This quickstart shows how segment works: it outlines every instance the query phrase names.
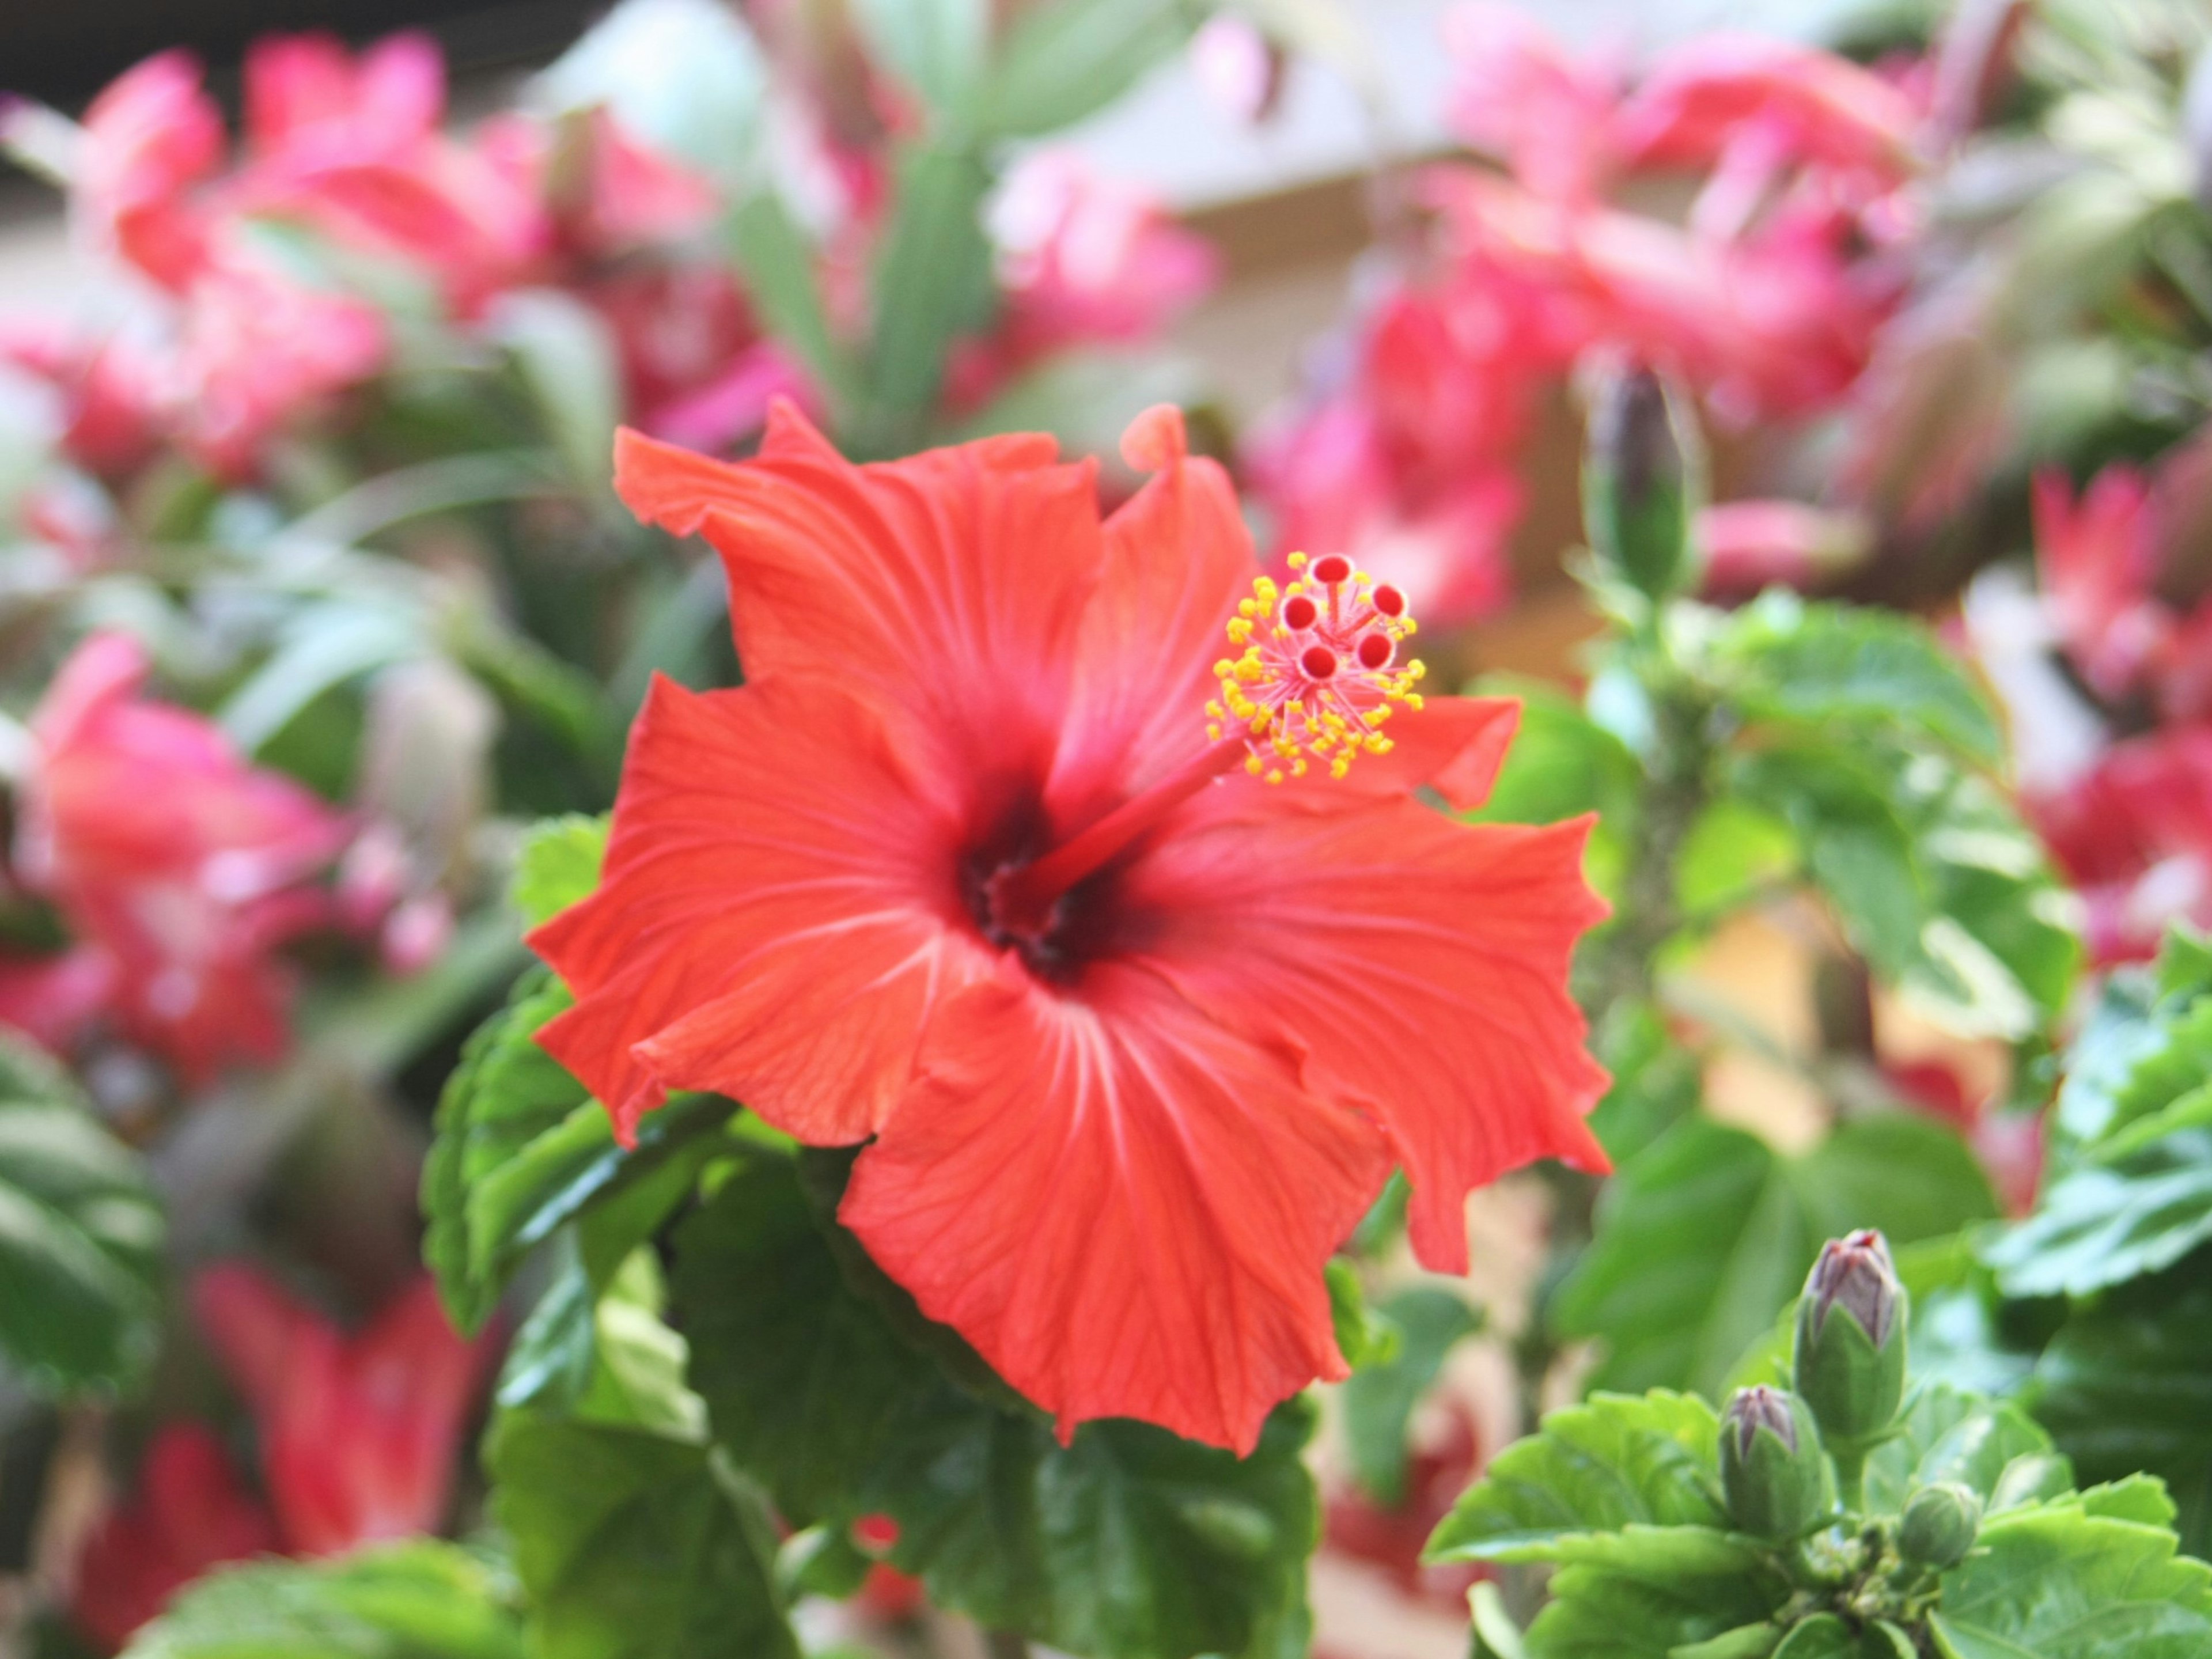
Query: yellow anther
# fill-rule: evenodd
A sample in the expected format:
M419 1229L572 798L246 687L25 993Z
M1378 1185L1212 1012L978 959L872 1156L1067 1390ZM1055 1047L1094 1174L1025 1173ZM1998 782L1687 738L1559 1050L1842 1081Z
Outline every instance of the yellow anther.
M1266 775L1266 781L1271 785L1280 785L1285 780L1285 773L1279 769L1269 770Z
M1223 735L1223 728L1218 721L1208 722L1206 729L1209 741L1218 742Z
M1257 754L1248 757L1245 764L1245 769L1249 775L1259 775L1264 769L1264 763Z
M1286 562L1289 567L1294 570L1303 569L1310 561L1307 554L1302 551L1291 553Z

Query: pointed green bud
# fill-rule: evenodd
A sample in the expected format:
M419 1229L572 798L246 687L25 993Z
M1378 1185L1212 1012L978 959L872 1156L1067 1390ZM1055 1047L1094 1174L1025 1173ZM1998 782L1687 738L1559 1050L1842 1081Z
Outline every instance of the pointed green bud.
M1972 1490L1956 1482L1940 1482L1919 1488L1907 1503L1900 1519L1897 1538L1899 1553L1906 1560L1937 1569L1948 1569L1966 1559L1978 1535L1983 1512L1981 1499Z
M1793 1377L1796 1391L1809 1404L1829 1442L1844 1446L1871 1442L1889 1428L1901 1403L1905 1382L1908 1301L1881 1234L1869 1229L1826 1243L1811 1273L1797 1310Z
M1591 408L1583 482L1583 505L1586 536L1602 565L1651 599L1661 599L1694 586L1698 579L1691 525L1702 489L1696 439L1677 398L1654 370L1638 366L1616 374L1601 383Z
M1728 1403L1720 1425L1720 1465L1723 1493L1731 1524L1739 1531L1777 1541L1795 1538L1815 1529L1836 1508L1833 1480L1814 1419L1803 1401L1793 1394L1761 1385L1738 1390Z

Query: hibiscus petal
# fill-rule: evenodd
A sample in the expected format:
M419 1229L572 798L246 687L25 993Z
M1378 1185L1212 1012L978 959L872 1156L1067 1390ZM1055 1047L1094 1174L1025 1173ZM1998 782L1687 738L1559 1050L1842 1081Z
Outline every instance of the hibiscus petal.
M1377 1193L1389 1168L1381 1136L1357 1115L1322 1104L1300 1088L1287 1051L1236 1037L1150 974L1109 965L1091 971L1077 1001L1006 979L982 981L946 1005L933 1024L913 1094L858 1161L840 1216L928 1316L957 1328L1016 1389L1054 1413L1064 1441L1084 1419L1133 1416L1247 1455L1273 1405L1316 1379L1347 1374L1334 1340L1322 1267Z
M1047 796L1056 818L1080 820L1100 809L1103 793L1134 793L1173 769L1205 743L1204 703L1216 693L1212 666L1227 649L1224 627L1260 572L1233 488L1223 469L1208 459L1188 460L1181 413L1164 404L1140 414L1124 438L1125 459L1156 475L1103 526L1103 577L1082 622L1064 739Z
M724 465L625 430L617 442L616 488L635 513L678 535L705 534L729 571L733 630L749 678L792 672L832 675L912 727L914 741L944 745L965 760L1049 755L1085 607L1098 580L1103 551L1091 465L1054 465L1049 439L993 439L871 467L852 466L805 428L803 415L782 404L759 460Z
M1285 814L1260 792L1230 788L1200 799L1184 821L1132 866L1123 892L1148 961L1193 1000L1261 1040L1286 1041L1304 1051L1304 1079L1316 1093L1359 1111L1383 1127L1413 1185L1410 1231L1419 1259L1437 1271L1465 1272L1468 1259L1462 1208L1468 1192L1509 1170L1545 1156L1601 1172L1607 1162L1583 1119L1607 1080L1583 1048L1585 1021L1565 988L1576 938L1606 913L1580 871L1587 821L1547 827L1463 825L1414 802L1371 802L1360 812Z
M741 1098L769 1121L816 1145L857 1141L878 1125L908 1080L917 1032L936 999L987 966L990 955L961 921L951 817L904 765L873 713L831 686L769 681L736 691L695 695L663 680L656 684L633 734L600 890L533 933L529 941L578 995L578 1006L540 1032L540 1042L604 1101L625 1139L668 1088L713 1090Z

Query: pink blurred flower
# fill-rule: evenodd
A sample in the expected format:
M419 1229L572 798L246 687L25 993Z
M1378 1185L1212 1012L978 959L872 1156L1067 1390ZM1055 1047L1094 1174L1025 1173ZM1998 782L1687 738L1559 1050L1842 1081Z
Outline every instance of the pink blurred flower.
M445 1517L459 1439L492 1352L488 1337L467 1341L453 1331L428 1276L417 1279L356 1334L348 1335L249 1265L228 1262L202 1273L193 1290L197 1316L252 1413L258 1429L265 1483L287 1549L308 1556L337 1553L362 1544L435 1530Z
M1219 276L1219 259L1211 243L1177 225L1149 193L1098 176L1073 155L1044 150L1028 156L1009 173L991 216L1003 290L1000 311L989 334L966 344L949 372L949 399L959 409L974 409L1040 358L1075 345L1134 343L1151 338L1212 289Z
M1563 200L1591 200L1610 180L1619 161L1612 122L1626 87L1617 63L1568 52L1548 29L1522 9L1493 3L1463 6L1446 19L1445 43L1453 60L1454 77L1446 112L1450 127L1472 147L1504 162L1516 179L1540 195Z
M424 36L395 35L355 58L330 36L276 37L256 43L246 64L246 159L224 192L230 211L308 223L349 249L397 259L437 276L455 307L468 313L500 288L519 281L548 251L549 222L532 190L493 157L446 137L440 129L445 95L443 67L434 46Z
M1216 107L1243 125L1258 125L1268 120L1279 107L1289 68L1288 53L1246 18L1224 12L1212 16L1193 36L1188 55L1192 72L1201 91Z
M78 1557L70 1601L71 1618L85 1634L108 1651L121 1649L138 1629L159 1614L175 1591L217 1565L276 1551L276 1528L263 1505L246 1490L214 1434L199 1424L180 1423L164 1427L155 1436L141 1463L134 1492L95 1523Z
M1626 163L1634 167L1710 167L1753 131L1778 158L1867 176L1885 186L1901 182L1911 172L1919 111L1898 86L1834 53L1762 37L1722 34L1702 37L1666 56L1623 103L1614 123L1614 142Z
M15 866L26 887L52 902L103 978L108 1013L131 1039L167 1058L194 1082L234 1059L272 1060L285 1048L290 975L274 954L285 941L323 920L325 901L302 884L336 854L345 832L337 816L291 781L242 763L218 729L199 715L140 696L149 663L136 641L113 633L88 639L61 669L30 722L37 753L19 800ZM82 962L67 969L46 963L53 984L91 983L95 970ZM49 1042L75 1034L34 1031Z
M1704 561L1704 587L1710 594L1747 595L1776 585L1802 588L1817 586L1860 566L1874 550L1870 527L1856 515L1828 511L1789 500L1763 499L1712 504L1698 513L1692 533Z
M2063 472L2047 469L2035 477L2032 496L2038 570L2046 611L2062 643L2086 684L2100 696L2115 702L2129 696L2166 656L2173 639L2174 618L2152 592L2158 574L2159 534L2148 478L2135 467L2106 467L2077 498Z
M2091 958L2100 964L2147 959L2154 955L2168 922L2178 919L2212 927L2212 726L2190 726L2154 732L2117 744L2105 753L2089 773L2062 788L2027 793L2022 805L2087 906L2085 934Z
M251 477L269 436L379 370L386 357L388 338L382 313L365 301L301 283L257 258L240 253L221 255L204 266L188 290L178 337L161 367L160 392L178 442L210 471L229 480Z
M209 226L204 204L195 191L222 164L225 139L220 112L201 88L199 67L189 52L176 49L148 59L122 75L95 99L84 118L73 208L91 238L163 288L179 290L191 279L205 257Z

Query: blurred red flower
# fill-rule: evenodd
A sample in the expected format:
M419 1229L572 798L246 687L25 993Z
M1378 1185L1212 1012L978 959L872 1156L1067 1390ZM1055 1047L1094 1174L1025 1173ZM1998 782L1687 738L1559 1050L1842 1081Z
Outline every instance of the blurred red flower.
M264 1482L288 1551L319 1556L439 1528L448 1506L455 1455L492 1350L489 1337L465 1340L452 1328L428 1275L416 1279L359 1333L349 1335L248 1265L229 1262L204 1272L193 1291L198 1317L253 1413L258 1430Z
M42 1042L65 1045L95 1003L131 1040L166 1058L196 1082L232 1060L275 1058L285 1048L290 975L274 953L287 940L324 919L322 896L301 884L335 856L347 833L340 817L290 780L242 763L220 730L203 717L139 696L149 668L143 648L127 636L107 633L87 640L58 672L30 722L36 750L20 794L14 867L24 885L53 902L75 937L62 959L15 960L0 968L0 981L18 992L0 1005L21 1012L24 976L100 988L99 997L67 1000L66 1017L24 1024Z
M1399 1163L1413 1177L1412 1239L1432 1267L1464 1270L1468 1190L1545 1155L1605 1167L1582 1116L1603 1085L1565 982L1574 939L1603 912L1579 874L1584 825L1469 827L1415 799L1423 785L1465 806L1485 794L1516 720L1510 702L1437 697L1376 734L1356 768L1325 715L1356 738L1417 672L1393 665L1404 601L1325 558L1273 619L1272 584L1254 599L1252 551L1225 476L1185 454L1179 416L1155 410L1124 441L1128 460L1160 476L1102 524L1091 466L1056 465L1048 437L1016 435L855 468L786 408L754 464L727 467L629 434L617 450L617 489L643 518L712 541L726 564L745 688L700 695L659 683L634 733L600 890L532 936L579 999L540 1038L608 1104L623 1136L674 1087L724 1091L810 1145L865 1142L841 1214L884 1268L1060 1424L1123 1415L1246 1450L1272 1405L1316 1377L1344 1376L1321 1268ZM1238 727L1208 739L1197 709L1216 684L1223 623L1248 654L1223 684ZM1304 775L1309 737L1342 779Z
M216 1565L276 1551L276 1531L265 1509L243 1486L216 1436L201 1424L180 1423L165 1426L155 1437L142 1460L135 1491L94 1524L78 1556L70 1599L70 1615L84 1633L107 1650L120 1650L140 1627L158 1615L174 1592Z

